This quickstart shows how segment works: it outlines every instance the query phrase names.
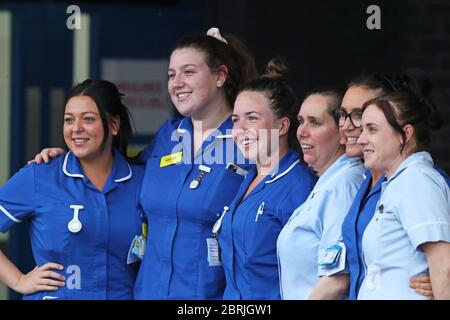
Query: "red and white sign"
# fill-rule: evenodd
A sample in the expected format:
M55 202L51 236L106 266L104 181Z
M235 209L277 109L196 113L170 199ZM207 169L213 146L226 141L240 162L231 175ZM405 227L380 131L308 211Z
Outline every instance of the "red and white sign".
M135 126L135 134L141 135L154 134L165 120L172 116L172 109L170 99L167 93L167 74L168 60L159 59L143 60L135 59L102 59L101 70L102 79L110 81L116 84L120 91L126 95L123 99L124 105L128 107L132 115Z

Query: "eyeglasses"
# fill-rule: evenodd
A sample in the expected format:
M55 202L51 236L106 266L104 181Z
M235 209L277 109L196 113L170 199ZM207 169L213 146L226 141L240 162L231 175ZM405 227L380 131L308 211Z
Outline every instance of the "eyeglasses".
M349 113L344 109L341 107L334 109L335 116L338 120L338 123L339 127L343 127L347 118L349 118L352 125L356 128L360 128L361 126L362 113L362 108L357 108L353 110L353 111Z

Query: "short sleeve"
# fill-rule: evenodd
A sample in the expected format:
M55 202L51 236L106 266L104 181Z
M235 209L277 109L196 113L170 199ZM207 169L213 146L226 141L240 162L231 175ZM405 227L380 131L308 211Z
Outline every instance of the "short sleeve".
M7 181L0 189L0 232L6 232L14 225L21 222L29 217L34 212L35 182L34 165L30 165L23 168Z
M396 210L400 220L406 231L412 243L416 248L423 243L441 241L450 242L450 190L445 180L435 170L418 169L408 173L406 183L414 187L402 188L398 198L399 204Z
M342 181L332 189L328 190L327 194L325 198L321 216L322 224L322 232L317 254L318 260L318 276L329 276L337 273L348 272L345 263L345 257L346 251L345 246L342 240L342 224L349 209L362 182L362 178L351 180L346 180Z

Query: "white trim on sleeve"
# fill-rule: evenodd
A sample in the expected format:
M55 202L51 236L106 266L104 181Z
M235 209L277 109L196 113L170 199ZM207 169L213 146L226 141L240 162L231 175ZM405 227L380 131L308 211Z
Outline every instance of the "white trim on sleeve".
M4 207L0 205L0 211L4 213L5 215L16 223L18 223L23 222L17 219L7 211Z

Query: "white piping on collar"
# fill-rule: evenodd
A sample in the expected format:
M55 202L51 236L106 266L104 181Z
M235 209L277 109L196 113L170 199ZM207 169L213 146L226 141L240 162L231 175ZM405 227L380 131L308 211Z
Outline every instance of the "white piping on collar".
M300 162L300 159L298 159L290 165L286 170L279 175L272 179L265 182L266 184L271 183L279 179L291 171L294 167L294 166Z
M177 132L180 133L185 133L188 131L185 129L181 128L180 129L181 125L186 118L183 118L180 122L177 128Z
M183 118L180 122L177 128L177 132L180 133L186 133L187 131L186 129L180 128L183 122L186 118ZM218 135L214 137L217 139L228 139L232 138L232 134L225 134L223 135Z
M84 178L84 175L80 174L72 174L67 171L67 161L70 150L66 155L64 160L63 167L63 172L68 176L76 178ZM129 173L125 177L113 180L117 183L122 182L128 180L132 177L132 170L129 164L127 162L128 170L129 168Z
M84 175L80 174L72 174L67 171L67 161L68 157L71 152L70 150L66 155L64 159L63 166L63 171L67 176L77 178L84 178Z
M16 223L19 223L23 221L19 220L16 218L11 214L2 206L0 204L0 211L1 211L9 218Z
M116 183L125 181L131 178L132 176L132 170L129 164L127 163L129 170L129 174L126 176L122 178L116 179L114 180Z

